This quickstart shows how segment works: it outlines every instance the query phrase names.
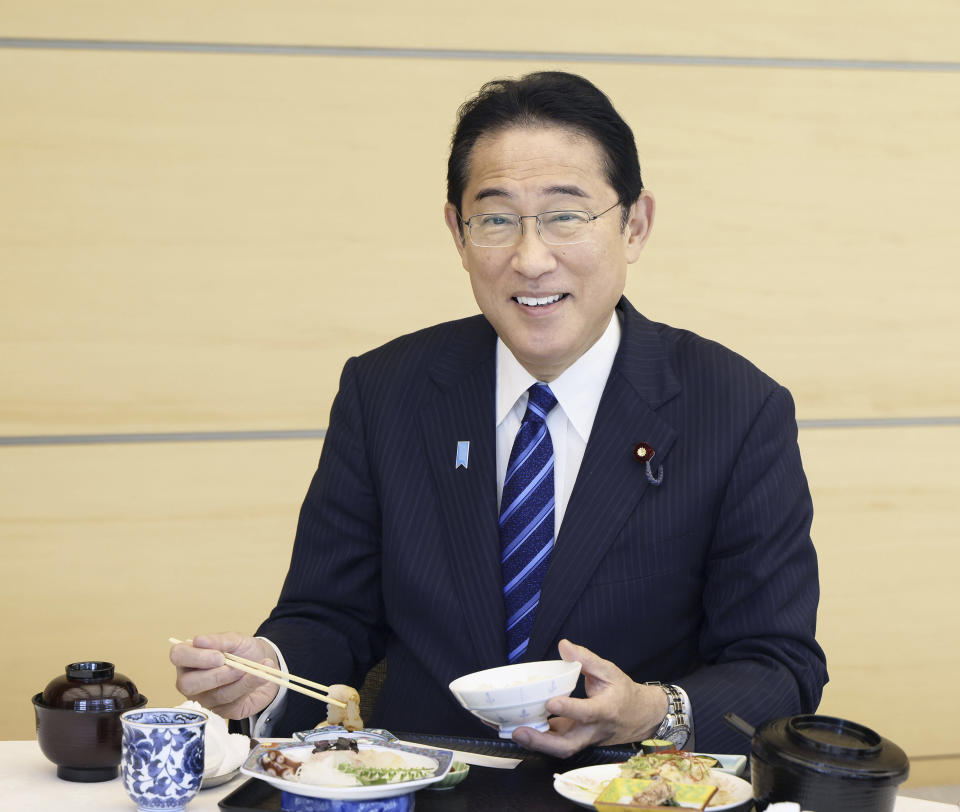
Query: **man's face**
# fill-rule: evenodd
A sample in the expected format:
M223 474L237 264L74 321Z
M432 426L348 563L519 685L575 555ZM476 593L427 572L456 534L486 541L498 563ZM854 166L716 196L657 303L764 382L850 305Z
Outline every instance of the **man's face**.
M618 206L589 225L584 243L556 246L545 243L539 236L534 219L523 220L524 232L515 246L487 248L473 246L466 232L461 240L455 208L448 203L444 213L481 310L522 365L539 380L552 381L600 338L625 287L627 264L635 262L648 236L654 212L653 198L644 192L631 208L627 228L621 228L621 210ZM479 139L470 155L468 178L462 200L462 219L483 213L538 214L547 211L570 209L598 214L618 201L602 169L602 152L593 140L559 126L514 127Z

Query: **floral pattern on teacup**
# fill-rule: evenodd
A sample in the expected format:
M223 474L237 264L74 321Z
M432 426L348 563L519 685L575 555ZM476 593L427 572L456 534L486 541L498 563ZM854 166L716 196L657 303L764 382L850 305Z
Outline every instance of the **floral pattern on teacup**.
M152 712L148 710L127 714L123 718L122 759L122 776L124 787L140 810L181 810L192 799L200 787L204 765L204 723L207 717L203 714L166 711Z

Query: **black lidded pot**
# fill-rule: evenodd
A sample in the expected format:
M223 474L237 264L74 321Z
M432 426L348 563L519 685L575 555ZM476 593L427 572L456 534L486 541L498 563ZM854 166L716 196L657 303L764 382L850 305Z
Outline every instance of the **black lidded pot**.
M119 715L127 710L142 707L148 702L128 677L116 671L112 663L101 661L82 661L67 665L64 673L51 681L42 692L33 697L39 746L44 755L57 765L57 776L65 780L83 782L98 782L116 778L121 758L122 729Z
M799 803L802 808L825 812L892 812L896 801L897 788L909 775L909 760L902 749L865 726L835 717L809 714L771 720L757 728L752 740L751 775L755 798L761 811L774 801L791 801Z
M42 694L42 702L48 706L82 712L97 712L132 709L140 700L139 691L128 677L116 671L113 663L101 661L83 661L65 665L65 674L55 678L46 686Z

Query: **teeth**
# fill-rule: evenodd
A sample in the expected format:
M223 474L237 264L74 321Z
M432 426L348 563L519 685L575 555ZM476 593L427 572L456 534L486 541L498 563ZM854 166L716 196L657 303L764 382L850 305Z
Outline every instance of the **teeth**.
M562 297L561 293L556 295L540 298L519 296L515 297L517 302L523 305L532 306L541 306L558 302Z

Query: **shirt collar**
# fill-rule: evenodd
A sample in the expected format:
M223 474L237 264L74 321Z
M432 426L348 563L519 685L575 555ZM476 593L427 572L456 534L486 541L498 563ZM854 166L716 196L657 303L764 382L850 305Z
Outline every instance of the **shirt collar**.
M588 440L602 394L611 370L620 343L621 331L620 321L614 312L606 329L600 338L568 368L549 385L568 419L584 442ZM516 360L512 353L498 337L497 342L497 380L496 425L500 425L529 387L538 381Z

